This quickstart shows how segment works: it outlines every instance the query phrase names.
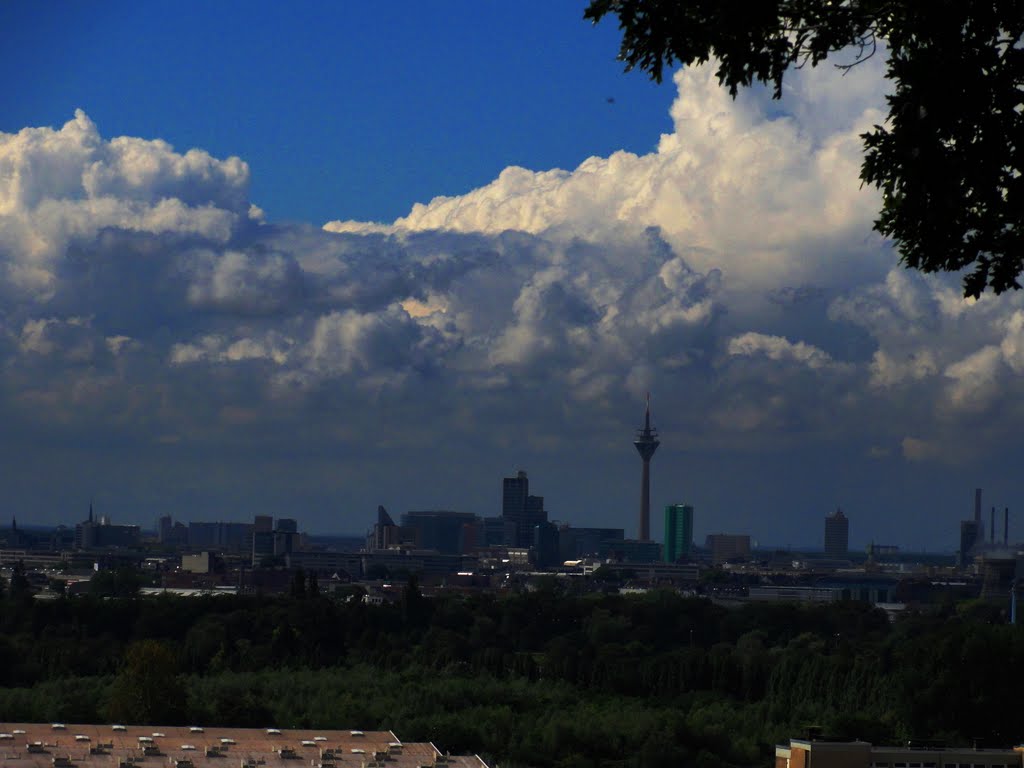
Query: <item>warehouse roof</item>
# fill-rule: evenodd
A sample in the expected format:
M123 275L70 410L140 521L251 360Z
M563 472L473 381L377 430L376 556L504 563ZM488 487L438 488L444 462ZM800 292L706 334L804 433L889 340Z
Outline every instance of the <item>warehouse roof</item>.
M299 764L339 768L489 768L478 756L446 756L431 743L403 743L390 731L329 730L319 729L246 729L196 726L180 727L125 725L86 725L51 723L0 723L0 764L17 768L56 768L76 766L118 766L122 768L143 768L169 765L175 768L239 765L243 768L296 768Z

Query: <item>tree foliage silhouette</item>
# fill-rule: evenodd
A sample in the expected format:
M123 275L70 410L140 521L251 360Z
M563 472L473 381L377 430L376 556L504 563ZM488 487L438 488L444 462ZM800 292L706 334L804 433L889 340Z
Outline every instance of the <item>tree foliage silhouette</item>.
M177 724L181 720L185 710L186 691L177 674L178 661L174 652L167 643L152 639L144 639L130 645L127 649L123 664L111 687L107 708L108 716L115 721L142 724Z
M927 4L905 0L770 0L751 4L734 0L591 0L584 17L597 22L609 14L617 16L623 36L619 56L628 69L639 68L660 83L666 66L700 63L716 57L718 80L733 94L756 81L773 85L775 98L781 98L784 74L791 69L819 63L841 50L853 51L837 66L851 68L879 51L880 42L886 51L886 78L892 81L887 122L862 135L865 151L861 180L882 189L883 203L874 228L894 242L905 266L927 272L964 270L964 295L977 297L989 288L996 294L1019 288L1024 262L1024 5L1016 0L936 0Z

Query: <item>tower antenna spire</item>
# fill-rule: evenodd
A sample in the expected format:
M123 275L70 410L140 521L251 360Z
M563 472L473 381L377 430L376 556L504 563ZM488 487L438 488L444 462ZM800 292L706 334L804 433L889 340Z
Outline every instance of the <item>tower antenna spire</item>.
M645 419L643 428L638 430L634 444L643 462L641 482L641 495L638 528L638 539L642 541L650 541L650 460L660 444L657 431L650 426L650 393L648 392L646 398Z

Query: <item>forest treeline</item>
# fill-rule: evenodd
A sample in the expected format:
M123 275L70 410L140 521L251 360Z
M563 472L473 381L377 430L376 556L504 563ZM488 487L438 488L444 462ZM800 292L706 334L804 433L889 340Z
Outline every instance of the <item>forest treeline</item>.
M0 721L134 722L233 726L392 729L404 740L431 740L446 750L479 753L493 765L571 768L768 765L774 744L818 725L827 733L883 743L921 737L965 744L977 738L1003 746L1024 741L1015 703L1024 666L1024 635L983 604L962 604L890 621L883 612L855 601L813 607L771 602L728 608L666 590L640 595L566 595L553 583L528 593L424 598L412 583L397 604L376 606L319 594L296 597L120 598L80 597L41 601L10 594L0 601Z

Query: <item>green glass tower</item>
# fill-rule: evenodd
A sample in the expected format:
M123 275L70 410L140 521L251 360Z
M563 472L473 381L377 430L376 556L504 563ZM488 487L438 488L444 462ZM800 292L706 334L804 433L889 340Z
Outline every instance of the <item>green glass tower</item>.
M667 505L664 509L664 545L663 550L665 562L672 563L690 553L693 536L693 520L694 510L693 506L685 504Z

